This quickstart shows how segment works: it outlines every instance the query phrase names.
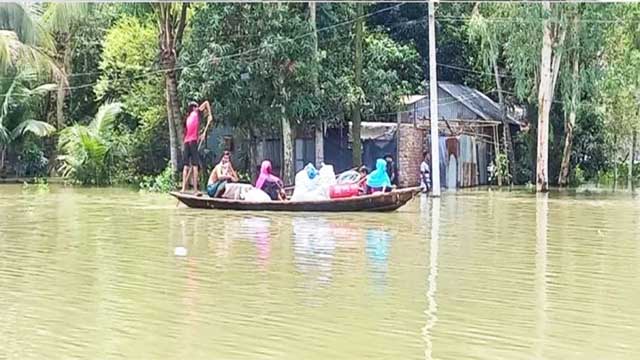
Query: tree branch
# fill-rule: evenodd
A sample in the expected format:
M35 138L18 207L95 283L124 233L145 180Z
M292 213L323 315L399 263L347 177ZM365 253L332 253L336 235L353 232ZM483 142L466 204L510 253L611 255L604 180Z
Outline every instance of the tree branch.
M187 15L187 11L189 6L189 2L184 2L182 5L181 12L177 28L175 40L176 56L178 56L182 47L182 42L184 31L186 26L187 18L186 20Z

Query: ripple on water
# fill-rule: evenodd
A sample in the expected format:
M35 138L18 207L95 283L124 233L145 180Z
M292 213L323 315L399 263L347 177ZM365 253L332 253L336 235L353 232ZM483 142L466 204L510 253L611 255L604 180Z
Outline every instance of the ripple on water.
M166 196L143 194L123 189L81 189L52 187L51 192L34 195L12 185L0 187L0 344L0 358L15 359L67 358L316 359L334 358L407 359L429 358L446 359L572 359L599 358L632 359L640 358L639 329L640 270L639 213L636 199L615 194L551 194L543 198L524 192L476 191L444 194L440 200L418 198L399 211L386 214L288 214L204 211L175 207L175 200ZM175 248L186 248L185 256L175 256Z

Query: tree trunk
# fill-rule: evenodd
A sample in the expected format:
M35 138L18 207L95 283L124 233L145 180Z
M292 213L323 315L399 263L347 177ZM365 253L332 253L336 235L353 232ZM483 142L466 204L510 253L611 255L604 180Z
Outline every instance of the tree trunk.
M492 58L492 63L498 96L500 109L503 120L502 122L503 126L503 146L507 156L508 164L507 164L509 173L511 177L510 183L513 183L513 179L515 175L514 165L515 167L515 156L513 150L513 144L508 121L507 120L507 112L506 105L503 93L501 79L499 73L499 69L496 57Z
M293 150L292 131L291 124L286 114L284 105L281 105L282 119L281 117L282 131L283 157L282 161L283 173L283 181L286 186L293 184L294 175L293 160Z
M636 141L637 135L635 129L632 134L632 140L629 157L628 176L628 189L632 191L634 187L633 176L634 159L635 155Z
M67 93L68 79L71 73L70 50L70 46L69 41L71 36L67 34L63 34L61 42L62 44L62 56L61 60L63 73L64 78L60 78L56 99L56 115L57 129L60 130L64 128L64 110L65 98Z
M63 129L64 125L64 115L63 111L66 92L64 84L61 80L58 86L56 100L56 115L57 129L59 130Z
M548 191L548 153L549 131L549 116L553 99L555 84L561 59L561 53L554 53L554 47L561 46L564 41L565 30L560 28L558 24L554 24L547 18L544 23L543 41L541 53L540 74L540 81L538 95L538 104L539 108L538 115L537 157L536 168L536 191L541 192ZM545 1L542 6L549 11L551 10L551 4Z
M249 137L249 175L252 183L254 183L257 178L256 176L258 172L257 161L256 162L257 154L257 147L255 134L253 128L249 127L248 135Z
M6 155L6 148L5 146L1 146L0 149L0 171L1 173L4 168Z
M363 61L362 57L363 33L363 24L364 8L362 3L358 3L356 6L356 26L355 53L355 85L358 90L362 90L362 73ZM359 96L352 108L352 146L353 166L359 166L362 162L361 122L361 108L360 99Z
M170 150L170 159L172 170L176 174L179 170L180 154L179 150L181 147L182 131L179 110L177 90L177 86L175 76L171 77L169 73L165 73L165 89L168 126L169 130Z
M155 10L160 31L159 36L160 62L165 78L165 92L170 144L170 158L172 170L177 174L180 160L180 149L182 148L183 130L183 126L180 114L180 105L177 87L178 77L177 60L182 44L182 39L187 19L187 10L190 3L182 3L179 14L175 11L174 4L168 3L158 3L153 5Z
M580 93L580 82L579 75L580 71L579 62L579 38L578 34L579 30L579 15L575 15L573 21L573 30L576 43L573 45L576 47L573 52L572 63L572 80L570 112L568 118L565 118L565 139L562 159L560 173L558 181L559 186L567 186L570 170L570 162L574 132L577 114L577 110Z

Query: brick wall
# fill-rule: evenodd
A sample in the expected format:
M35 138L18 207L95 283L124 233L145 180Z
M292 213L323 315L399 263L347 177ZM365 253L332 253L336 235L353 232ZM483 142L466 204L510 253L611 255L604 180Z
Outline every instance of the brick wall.
M399 132L398 164L399 176L399 186L404 187L418 186L420 183L420 165L423 159L422 153L424 149L426 130L424 129L415 128L412 124L401 124Z

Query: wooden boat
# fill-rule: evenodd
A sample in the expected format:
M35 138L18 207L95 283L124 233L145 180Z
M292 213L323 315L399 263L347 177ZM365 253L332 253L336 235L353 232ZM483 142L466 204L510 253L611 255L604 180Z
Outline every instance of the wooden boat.
M252 211L324 212L347 212L370 211L393 211L404 205L414 197L421 190L417 188L407 188L396 190L386 193L379 193L348 198L317 201L284 201L252 202L241 200L233 200L218 198L212 198L205 195L199 196L177 192L171 192L170 194L189 207L203 209L237 210Z

